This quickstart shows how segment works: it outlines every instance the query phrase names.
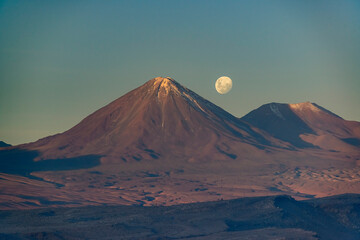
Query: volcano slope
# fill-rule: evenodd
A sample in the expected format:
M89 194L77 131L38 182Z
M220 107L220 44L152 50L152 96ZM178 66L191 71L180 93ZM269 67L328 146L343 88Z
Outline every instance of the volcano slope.
M149 81L88 116L78 124L66 132L41 139L36 142L0 149L0 208L5 209L111 204L168 205L252 196L288 194L298 199L304 199L346 193L360 193L359 180L359 148L356 144L356 134L359 123L355 122L348 126L354 130L347 135L339 130L332 132L333 125L326 128L330 131L323 130L319 122L316 129L307 122L298 126L300 116L294 123L286 125L288 132L296 135L290 137L277 134L257 122L268 117L270 122L272 116L259 116L260 120L253 120L257 117L239 119L171 79L158 77ZM347 147L335 149L324 141L312 140L321 137L318 129L344 143ZM296 111L299 116L307 110L299 107ZM338 119L335 125L346 120ZM314 122L319 120L312 118L308 119ZM327 110L320 110L330 115Z

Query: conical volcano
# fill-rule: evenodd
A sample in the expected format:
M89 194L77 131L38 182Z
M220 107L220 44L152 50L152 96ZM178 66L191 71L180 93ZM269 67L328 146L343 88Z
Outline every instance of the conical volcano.
M237 118L178 83L174 79L158 77L153 79L102 108L87 117L74 127L63 133L45 138L33 143L22 146L40 152L40 158L45 159L67 158L85 155L101 155L103 162L132 161L140 161L148 159L169 158L179 158L191 161L200 161L206 159L236 159L239 152L245 155L248 151L252 154L272 144L266 134L259 132L248 124Z

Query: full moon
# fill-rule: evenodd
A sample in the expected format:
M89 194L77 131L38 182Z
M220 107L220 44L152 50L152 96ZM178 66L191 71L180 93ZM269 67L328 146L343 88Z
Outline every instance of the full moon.
M226 94L227 93L231 90L232 86L232 81L229 77L225 76L221 76L223 77L218 78L215 84L215 87L218 93L222 94Z

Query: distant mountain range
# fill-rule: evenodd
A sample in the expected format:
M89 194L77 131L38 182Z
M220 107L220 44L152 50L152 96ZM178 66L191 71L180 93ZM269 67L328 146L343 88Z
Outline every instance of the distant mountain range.
M181 85L171 78L163 78L159 77L151 80L142 86L128 93L90 115L74 127L63 133L48 137L33 143L23 145L19 147L39 151L41 159L67 158L88 155L100 155L103 162L125 162L174 157L185 159L191 161L202 161L210 158L214 160L235 159L239 156L247 156L262 155L267 152L288 149L318 148L323 150L349 152L355 153L359 152L360 136L360 122L348 121L313 103L286 104L272 103L264 105L239 119Z
M43 138L35 142L16 146L6 146L0 149L0 183L2 190L0 197L0 209L27 208L47 206L68 206L114 204L167 205L251 196L287 194L299 199L306 199L346 193L360 193L360 123L355 121L347 121L314 103L307 102L295 104L270 103L262 106L241 118L236 117L183 86L171 78L158 77L149 81L91 114L74 127L62 133Z

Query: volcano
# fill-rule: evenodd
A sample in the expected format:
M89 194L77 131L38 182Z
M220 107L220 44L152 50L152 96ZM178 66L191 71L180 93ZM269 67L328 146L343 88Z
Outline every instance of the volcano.
M74 127L63 133L45 138L33 143L21 146L27 149L36 150L41 153L39 159L52 159L76 157L86 155L96 155L101 156L102 162L127 162L163 158L179 158L191 161L202 161L208 159L236 159L239 152L245 155L249 153L254 154L260 150L273 146L282 146L282 143L273 139L267 134L253 127L249 124L239 119L181 85L171 78L158 77L153 79L136 89L119 98L87 117Z
M355 121L347 121L328 110L314 103L306 102L294 104L286 104L274 103L266 104L252 111L243 117L241 119L256 127L265 131L274 137L290 143L294 146L300 148L319 148L332 151L359 153L360 141L360 123Z

